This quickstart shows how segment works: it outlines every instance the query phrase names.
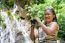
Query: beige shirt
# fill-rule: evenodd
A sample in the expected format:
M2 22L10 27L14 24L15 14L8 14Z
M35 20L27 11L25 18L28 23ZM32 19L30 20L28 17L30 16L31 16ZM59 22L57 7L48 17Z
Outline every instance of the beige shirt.
M38 36L40 36L36 39L36 43L42 42L46 39L50 39L48 40L53 39L55 40L57 36L58 30L56 30L56 31L54 35L54 36L47 35L42 29L41 26L38 30ZM50 27L52 23L48 24L46 25L50 30Z

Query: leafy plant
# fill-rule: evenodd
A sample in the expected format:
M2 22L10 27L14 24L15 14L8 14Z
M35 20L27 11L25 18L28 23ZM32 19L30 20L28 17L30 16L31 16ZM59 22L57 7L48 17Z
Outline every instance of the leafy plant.
M0 25L4 30L6 28L6 24L4 22L4 18L0 13Z

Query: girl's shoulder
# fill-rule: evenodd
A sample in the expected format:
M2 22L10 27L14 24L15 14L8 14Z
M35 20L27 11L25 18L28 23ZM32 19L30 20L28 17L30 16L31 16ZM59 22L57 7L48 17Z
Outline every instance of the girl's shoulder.
M50 24L54 25L59 26L57 22L53 22Z
M59 26L57 22L52 22L51 25L53 25L57 27L58 30L59 28Z

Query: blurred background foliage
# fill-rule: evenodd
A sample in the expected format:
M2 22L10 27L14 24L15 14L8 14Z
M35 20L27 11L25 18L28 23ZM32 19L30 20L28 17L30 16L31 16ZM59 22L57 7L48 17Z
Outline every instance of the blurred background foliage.
M57 21L59 25L60 29L58 33L58 37L65 40L65 0L0 0L0 10L4 8L11 9L9 8L13 8L14 3L20 4L20 5L22 8L27 10L29 14L33 17L35 16L39 17L42 21L44 20L43 15L44 17L44 12L45 8L49 7L53 7L56 13L57 17ZM1 22L1 17L0 20Z

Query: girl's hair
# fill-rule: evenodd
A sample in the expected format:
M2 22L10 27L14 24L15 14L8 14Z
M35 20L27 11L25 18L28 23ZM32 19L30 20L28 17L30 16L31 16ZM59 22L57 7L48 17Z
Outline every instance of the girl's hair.
M50 10L50 12L53 12L51 13L56 16L53 18L53 23L54 21L57 22L57 19L56 14L53 8L48 8L46 9L45 8L45 12L47 10ZM46 25L46 22L45 23Z

